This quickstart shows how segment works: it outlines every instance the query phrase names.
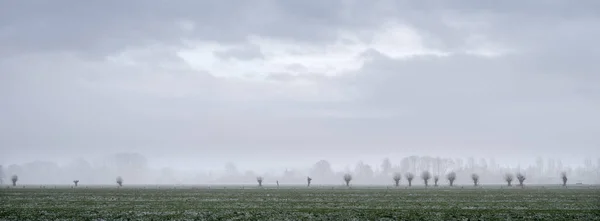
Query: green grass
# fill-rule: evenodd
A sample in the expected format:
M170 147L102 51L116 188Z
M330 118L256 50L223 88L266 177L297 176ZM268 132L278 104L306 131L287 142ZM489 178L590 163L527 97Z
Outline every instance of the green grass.
M366 187L349 189L338 187L307 188L255 189L232 187L164 187L148 186L144 187L114 188L85 187L71 188L67 187L25 188L4 188L0 190L0 220L190 220L467 220L600 220L600 190L596 187L574 188L551 188L537 187L502 189L494 187L474 188L402 188L394 189Z

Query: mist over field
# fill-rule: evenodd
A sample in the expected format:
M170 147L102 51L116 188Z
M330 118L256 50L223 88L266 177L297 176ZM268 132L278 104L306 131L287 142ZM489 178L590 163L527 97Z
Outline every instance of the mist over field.
M425 170L441 177L441 185L448 185L444 175L451 171L457 172L457 184L471 184L471 174L478 173L482 184L502 184L504 174L521 172L527 175L526 184L561 184L560 172L567 172L570 184L600 183L600 43L600 3L594 0L566 1L561 0L505 1L457 0L396 1L320 0L290 1L265 0L249 1L213 0L197 1L187 0L173 1L145 0L88 2L68 0L40 1L0 1L0 176L6 185L16 173L20 184L69 184L77 178L82 184L115 184L116 176L122 176L125 184L256 184L256 176L263 176L266 184L306 184L306 176L312 176L314 185L331 184L342 185L344 173L354 174L353 184L392 185L393 172L415 173L415 185L422 185L419 175Z
M5 168L0 168L0 176L7 185L10 181L8 175L19 174L19 184L40 184L71 185L73 180L79 180L81 185L116 185L116 177L123 177L125 185L147 185L151 184L170 185L257 185L256 178L262 176L264 185L275 186L277 181L281 185L307 185L307 177L311 177L313 185L342 185L344 174L352 174L352 184L363 185L393 185L393 175L401 174L400 184L407 185L406 175L410 173L416 175L412 185L422 186L421 172L428 171L431 177L437 176L440 180L439 185L448 186L447 174L456 173L455 185L473 185L472 174L478 174L480 184L505 184L504 176L508 173L512 174L523 173L526 177L526 184L534 184L557 185L562 184L561 172L567 173L569 184L600 184L600 158L595 165L589 158L576 167L564 165L561 160L538 158L533 165L519 165L515 167L499 164L495 159L475 158L446 158L422 156L412 156L394 160L387 158L376 164L369 164L362 161L336 169L328 160L320 160L311 165L297 166L274 165L269 169L257 169L240 167L232 162L225 163L220 168L196 166L192 167L175 167L168 165L154 165L142 155L134 153L120 153L88 161L81 158L63 164L47 161L35 161L18 165L13 164Z

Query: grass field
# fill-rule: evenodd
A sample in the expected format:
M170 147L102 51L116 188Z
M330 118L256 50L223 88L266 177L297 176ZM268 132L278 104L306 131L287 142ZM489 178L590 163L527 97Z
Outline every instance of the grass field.
M0 193L0 220L600 220L600 188L592 186L568 188L551 187L503 188L498 187L464 188L421 188L355 187L350 189L341 187L325 187L305 188L299 187L267 188L263 189L234 187L169 187L145 186L117 188L113 187L80 187L75 188L67 187L53 187L1 188Z

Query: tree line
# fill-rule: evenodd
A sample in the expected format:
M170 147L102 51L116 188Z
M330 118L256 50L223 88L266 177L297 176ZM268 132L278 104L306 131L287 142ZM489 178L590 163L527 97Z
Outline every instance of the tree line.
M423 171L420 176L423 181L424 186L427 187L429 186L429 182L432 177L431 173L428 171ZM451 172L445 175L446 180L447 179L449 186L453 186L456 179L456 172ZM402 178L402 173L395 173L392 177L393 182L396 187L398 187ZM515 176L511 173L504 174L504 179L508 186L512 186L512 183ZM516 176L519 186L524 187L524 181L526 180L526 176L522 173L517 173ZM353 178L352 174L347 173L343 175L343 180L345 185L349 187L351 182ZM411 186L415 176L414 174L409 172L404 175L408 183L409 188ZM479 175L475 173L471 174L471 179L474 186L479 186ZM568 179L566 172L562 172L561 175L562 185L566 187ZM16 186L18 181L18 175L12 175L11 178L12 186ZM123 186L124 179L119 175L116 179L116 183L117 183L119 187ZM264 186L262 185L264 178L260 176L256 178L259 187ZM433 176L434 186L438 187L439 175ZM311 177L307 177L307 187L310 187L311 183L313 179ZM74 180L73 182L75 187L78 187L79 180ZM279 186L279 180L276 181L277 186Z
M64 184L72 181L74 185L78 185L80 181L87 184L104 184L121 180L116 185L123 185L125 177L129 184L249 184L257 182L261 185L266 182L278 184L300 184L304 182L307 186L315 182L320 185L329 184L386 185L390 184L397 185L404 183L411 187L418 176L424 186L454 185L455 183L479 185L483 183L488 184L498 184L505 183L511 186L514 179L520 185L525 182L533 184L551 184L563 179L566 184L568 174L573 183L592 183L600 181L599 169L600 163L595 167L586 163L584 167L573 168L561 165L560 161L547 160L548 164L539 163L525 167L509 167L497 165L492 159L478 161L470 158L466 161L458 159L411 156L403 158L395 163L389 159L383 159L380 166L375 166L359 161L354 168L348 167L342 170L334 170L332 165L326 160L317 161L312 167L296 169L286 169L282 172L273 172L259 173L249 170L240 170L232 163L227 163L223 171L200 171L183 173L166 167L161 169L149 168L147 161L141 154L121 154L113 157L111 161L93 165L85 160L78 160L63 167L51 162L38 161L19 165L10 165L6 170L0 164L0 184L6 178L15 184L20 181L22 174L24 183ZM7 178L5 174L11 174Z

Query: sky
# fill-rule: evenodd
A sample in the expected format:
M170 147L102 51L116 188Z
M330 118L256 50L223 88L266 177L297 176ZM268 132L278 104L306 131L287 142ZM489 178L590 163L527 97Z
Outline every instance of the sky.
M231 161L250 167L290 164L311 165L322 158L335 162L379 161L384 157L423 155L455 157L492 157L506 161L544 157L558 157L579 162L585 157L600 158L600 42L600 1L534 0L529 1L457 0L388 0L366 1L357 0L301 1L269 0L235 1L231 0L179 1L147 0L108 0L95 2L71 0L38 1L34 0L0 0L0 160L8 164L40 159L57 161L79 157L90 158L122 152L140 153L156 164L223 164Z

